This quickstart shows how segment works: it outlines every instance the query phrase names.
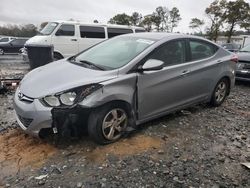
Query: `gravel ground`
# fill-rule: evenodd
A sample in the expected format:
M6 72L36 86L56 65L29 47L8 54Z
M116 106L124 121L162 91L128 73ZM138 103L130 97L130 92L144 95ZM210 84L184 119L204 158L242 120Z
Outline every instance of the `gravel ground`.
M95 144L85 136L81 140L69 141L57 146L48 140L40 140L26 135L16 127L16 123L13 117L12 94L0 95L0 128L0 135L0 177L0 187L47 187L139 187L235 187L250 187L250 170L240 163L250 162L250 83L237 83L230 95L223 105L217 108L212 108L205 105L199 105L144 124L137 132L118 142L107 146L99 146Z

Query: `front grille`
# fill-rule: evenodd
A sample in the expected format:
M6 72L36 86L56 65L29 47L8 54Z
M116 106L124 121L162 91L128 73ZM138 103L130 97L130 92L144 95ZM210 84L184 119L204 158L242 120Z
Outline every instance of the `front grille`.
M250 62L249 64L245 64L243 68L246 69L250 70Z
M21 122L26 128L30 125L33 120L34 119L27 118L21 117L23 116L18 115L18 117Z

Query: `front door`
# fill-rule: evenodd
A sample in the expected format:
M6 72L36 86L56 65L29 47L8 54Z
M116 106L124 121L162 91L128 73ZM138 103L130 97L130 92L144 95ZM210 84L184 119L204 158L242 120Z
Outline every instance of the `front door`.
M54 51L56 51L60 53L65 57L68 57L74 55L78 53L78 38L76 30L77 25L65 24L64 24L60 26L60 27L52 38L52 43L54 46Z

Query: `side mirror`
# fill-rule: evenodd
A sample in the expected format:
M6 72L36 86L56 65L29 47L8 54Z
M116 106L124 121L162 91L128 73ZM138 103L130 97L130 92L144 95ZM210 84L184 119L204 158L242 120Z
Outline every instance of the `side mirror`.
M159 70L163 69L164 65L164 62L159 60L154 59L150 59L146 61L142 67L141 65L138 69L141 71L152 71Z

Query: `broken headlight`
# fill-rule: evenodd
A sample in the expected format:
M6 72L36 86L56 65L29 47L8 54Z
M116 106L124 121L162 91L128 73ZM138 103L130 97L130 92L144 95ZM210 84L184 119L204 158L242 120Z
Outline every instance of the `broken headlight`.
M100 84L93 84L87 86L75 88L73 89L58 93L54 95L47 96L42 99L41 98L41 102L47 106L52 107L63 107L72 106L83 100L86 97L95 91L102 87L102 85Z

